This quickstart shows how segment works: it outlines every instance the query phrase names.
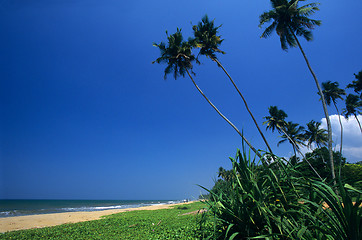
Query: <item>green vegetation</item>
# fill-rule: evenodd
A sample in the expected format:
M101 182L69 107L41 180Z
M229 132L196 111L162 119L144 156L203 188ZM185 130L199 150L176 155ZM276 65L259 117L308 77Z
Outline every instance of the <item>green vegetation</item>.
M356 188L361 190L362 188L362 165L358 164L345 164L342 168L342 174L341 172L344 181L350 185L351 185Z
M362 192L355 189L351 186L340 181L336 187L338 195L331 186L323 181L301 176L299 169L301 162L295 165L289 164L280 158L276 158L270 165L251 158L250 155L238 151L235 159L230 158L233 165L232 172L234 177L228 177L227 183L217 189L209 191L209 199L206 203L210 206L208 213L211 217L204 221L213 222L215 228L211 239L249 239L253 238L266 239L362 239L362 208L358 206L362 203ZM325 147L326 155L328 155L328 151ZM229 173L225 169L222 173Z
M304 177L309 178L316 178L314 171L313 173L305 160L306 159L308 159L308 161L318 173L322 179L327 179L328 182L332 181L330 174L329 155L328 150L326 147L317 148L312 151L313 152L308 152L300 163L299 166L299 171ZM335 166L339 166L343 167L346 161L346 159L338 152L333 151L333 156L334 164Z
M0 239L14 239L18 240L23 239L67 239L71 240L78 239L137 239L141 240L152 239L203 239L203 234L207 234L207 231L203 233L200 230L200 226L198 222L200 218L200 214L183 214L197 211L206 206L202 202L197 202L185 205L176 206L171 209L155 210L149 211L147 210L127 212L111 215L99 220L90 221L71 224L66 224L53 227L16 231L0 234Z

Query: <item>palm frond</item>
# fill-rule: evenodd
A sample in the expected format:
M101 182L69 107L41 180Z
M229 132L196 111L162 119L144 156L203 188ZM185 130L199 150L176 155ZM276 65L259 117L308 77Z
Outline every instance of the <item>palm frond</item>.
M273 21L273 23L266 28L263 33L261 37L264 38L270 36L274 29L280 38L282 50L286 50L290 47L296 47L297 45L296 39L294 39L294 34L298 36L302 36L308 41L312 40L312 33L307 29L313 29L321 24L321 21L307 18L318 10L319 3L310 3L305 5L301 7L298 7L298 3L303 1L301 0L271 0L272 10L271 10L260 15L259 20L259 27L268 22Z
M275 14L274 10L270 10L272 11L265 12L261 15L259 17L259 23L258 27L261 28L263 24L267 23L273 20L273 18L271 16Z
M313 35L312 35L311 31L305 29L301 27L296 27L295 30L295 32L297 36L301 36L305 38L307 41L311 41L313 39Z
M279 146L279 145L287 141L288 140L286 136L285 137L285 138L281 140L277 143L278 148Z
M195 57L192 53L191 48L192 50L192 45L188 42L184 41L182 36L181 29L177 28L177 31L173 34L169 35L167 31L166 32L168 43L161 42L160 44L154 43L152 45L160 49L161 56L151 63L166 63L167 65L164 71L165 75L164 74L164 79L166 79L168 75L172 73L175 79L180 76L185 76L186 68L192 70L192 62L195 61Z
M309 16L315 13L315 11L321 10L317 7L321 4L319 3L311 3L300 7L297 9L300 15L307 16Z
M261 36L261 38L266 38L270 36L273 31L274 31L277 25L277 24L278 23L274 22L269 26L267 27Z

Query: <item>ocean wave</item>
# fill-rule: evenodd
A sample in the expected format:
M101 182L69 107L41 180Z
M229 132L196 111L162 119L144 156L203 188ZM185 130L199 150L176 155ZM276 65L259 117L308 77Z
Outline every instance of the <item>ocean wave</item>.
M8 211L0 212L0 217L6 217L15 216L16 210L12 211Z
M119 209L128 208L128 206L126 205L118 205L114 206L103 206L85 207L76 207L60 208L60 210L65 211L97 211L106 210L115 209Z
M170 201L166 203L165 202L149 203L144 203L134 204L124 205L104 206L97 206L77 207L71 207L58 209L62 211L68 212L89 211L100 211L104 210L121 209L133 208L137 208L145 206L161 205L170 204L174 204L179 202L174 201Z

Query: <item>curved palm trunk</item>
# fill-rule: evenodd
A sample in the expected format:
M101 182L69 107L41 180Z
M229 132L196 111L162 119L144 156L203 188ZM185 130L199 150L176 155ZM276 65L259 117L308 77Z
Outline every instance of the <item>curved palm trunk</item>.
M296 150L294 144L292 144L293 149L296 160L297 160Z
M343 136L343 126L341 120L340 114L336 104L334 101L334 105L336 109L339 119L339 121L341 129L341 138L340 153L342 154Z
M318 173L308 160L304 155L299 149L296 144L290 136L285 132L283 128L278 127L288 139L292 144L294 152L295 152L295 156L296 156L296 152L295 150L299 151L298 152L308 164L316 175L322 180L321 176Z
M291 31L298 45L299 49L300 49L308 67L314 79L319 92L321 97L323 108L327 123L328 133L328 147L330 159L331 174L334 182L334 185L336 185L335 176L334 163L333 159L332 140L332 133L330 120L325 100L324 95L321 88L316 76L310 65L308 60L305 54L303 49L300 44L298 39L295 34L294 31Z
M248 112L252 118L254 122L254 123L258 130L265 143L266 144L268 149L271 154L273 154L272 150L267 141L264 135L259 127L259 126L252 113L248 106L248 105L244 97L240 91L231 77L226 70L218 60L214 58L210 58L217 63L219 67L221 67L230 80L237 91L242 99L246 108Z
M206 100L214 109L222 118L232 126L243 139L252 150L258 157L262 159L262 157L259 152L255 149L245 137L232 122L225 117L216 107L206 96L198 86L193 79L187 68L186 69L187 73L190 78L197 89L200 93Z
M361 125L356 114L354 112L355 119L357 120L359 127L361 131L362 134L362 130Z

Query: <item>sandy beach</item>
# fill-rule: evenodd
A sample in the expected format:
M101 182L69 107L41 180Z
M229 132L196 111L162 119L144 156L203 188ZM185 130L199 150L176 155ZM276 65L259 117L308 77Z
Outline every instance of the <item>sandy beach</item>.
M176 205L182 205L188 203L181 203L179 204L173 204L155 205L136 208L120 209L106 210L102 211L82 212L68 212L49 214L33 215L12 217L0 218L0 233L11 231L27 229L35 228L39 228L59 225L67 223L73 223L94 220L100 219L103 216L109 215L117 213L125 212L137 210L151 210L166 209Z

